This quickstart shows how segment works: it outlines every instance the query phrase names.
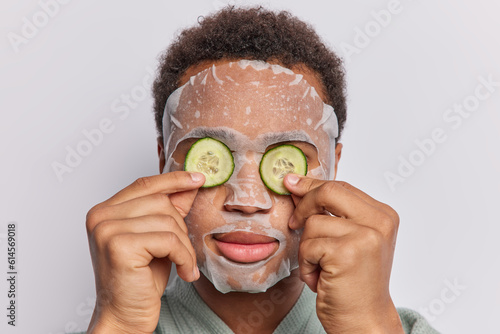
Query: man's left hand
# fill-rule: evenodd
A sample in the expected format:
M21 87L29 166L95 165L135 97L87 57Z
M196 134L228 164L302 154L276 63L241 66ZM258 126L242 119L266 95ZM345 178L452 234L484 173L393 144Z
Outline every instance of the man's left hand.
M288 225L293 230L304 228L299 249L299 265L300 277L313 291L317 292L317 314L323 326L328 333L404 333L401 324L400 319L389 293L389 283L399 221L399 216L391 207L374 199L355 187L345 182L320 180L290 174L285 177L285 185L292 194L296 207Z

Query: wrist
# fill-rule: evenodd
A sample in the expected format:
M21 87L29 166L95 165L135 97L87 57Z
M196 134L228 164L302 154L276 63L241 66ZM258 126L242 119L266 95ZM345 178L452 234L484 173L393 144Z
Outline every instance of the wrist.
M359 310L353 314L337 314L332 321L325 321L323 324L325 330L327 333L360 334L404 334L404 332L399 315L392 301L387 306L378 307L373 310Z
M404 334L404 332L399 315L395 307L392 303L382 310L382 309L375 313L370 317L369 316L370 321L360 333L387 334Z
M139 334L149 334L152 332L139 332L134 328L130 328L116 320L111 314L99 314L94 310L87 332L87 334L130 334L134 333Z

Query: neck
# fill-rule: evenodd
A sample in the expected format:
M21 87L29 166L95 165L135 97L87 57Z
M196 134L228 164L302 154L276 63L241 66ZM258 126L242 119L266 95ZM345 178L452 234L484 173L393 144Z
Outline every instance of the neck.
M272 333L296 303L304 287L304 283L299 278L298 270L294 270L290 277L283 279L265 292L261 293L231 292L224 294L215 289L212 283L202 274L199 280L194 282L194 286L200 296L204 301L228 326L234 333Z

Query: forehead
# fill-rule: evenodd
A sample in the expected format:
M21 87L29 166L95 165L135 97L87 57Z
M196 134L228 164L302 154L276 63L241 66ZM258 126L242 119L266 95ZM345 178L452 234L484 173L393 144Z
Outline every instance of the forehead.
M310 84L306 79L315 82L308 72L297 73L281 66L258 61L243 61L213 65L190 77L186 83L169 97L165 111L164 124L165 135L169 137L170 146L189 132L200 127L224 127L236 130L251 139L269 132L289 132L304 131L319 145L328 140L324 125L327 119L334 114L332 108L324 104L318 92L321 88Z

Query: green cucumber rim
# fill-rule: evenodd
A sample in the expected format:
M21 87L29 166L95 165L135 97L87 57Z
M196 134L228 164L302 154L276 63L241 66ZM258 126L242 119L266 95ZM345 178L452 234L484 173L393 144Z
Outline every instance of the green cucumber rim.
M270 152L279 148L288 147L286 146L291 147L297 150L303 155L305 164L305 172L303 175L307 175L308 167L307 158L304 152L298 147L294 145L288 144L283 144L275 147L265 152L261 159L259 166L259 172L261 179L267 188L279 195L290 195L291 193L287 191L282 193L282 192L277 191L270 187L266 181L264 179L262 169L262 164L266 155Z
M187 170L186 167L188 159L188 158L192 152L193 147L198 143L202 141L208 140L212 140L221 144L226 148L229 153L231 157L232 166L230 173L229 173L227 178L222 181L221 183L206 185L207 181L207 177L205 181L205 182L202 186L202 188L209 188L221 185L227 182L232 175L234 171L235 168L234 157L231 151L227 145L221 141L213 138L211 137L202 137L204 138L200 138L193 143L186 154L184 165L184 171L191 172L197 172L193 170Z

